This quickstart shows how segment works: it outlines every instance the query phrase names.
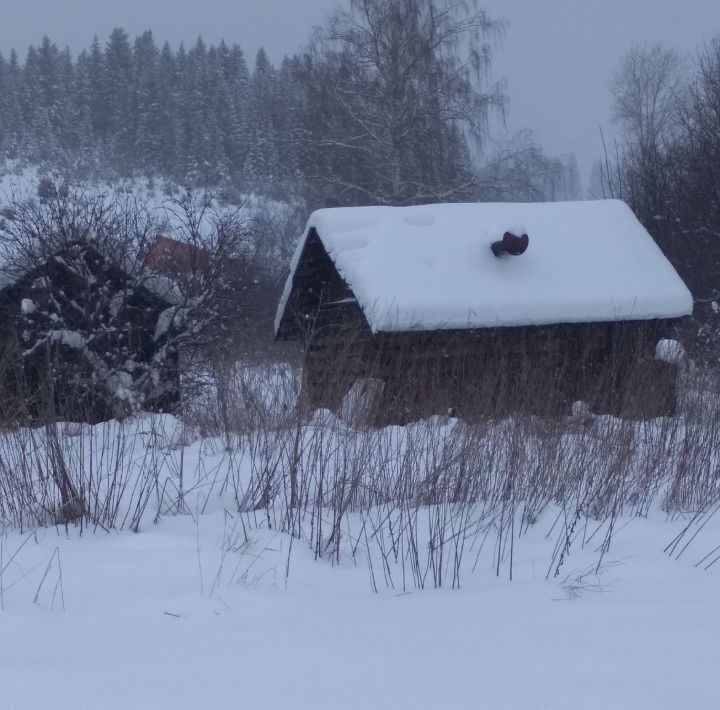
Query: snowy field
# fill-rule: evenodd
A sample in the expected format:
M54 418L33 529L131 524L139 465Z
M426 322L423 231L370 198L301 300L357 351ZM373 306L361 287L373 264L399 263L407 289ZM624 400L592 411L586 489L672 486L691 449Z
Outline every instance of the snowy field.
M420 530L414 538L425 551L382 555L380 536L392 530L390 505L344 513L340 545L323 554L314 543L320 523L332 530L333 510L309 505L294 537L281 531L282 504L238 514L238 502L249 494L254 476L265 475L273 452L252 436L244 445L198 434L171 417L142 417L124 426L64 427L67 464L75 471L105 470L105 479L115 470L121 495L88 495L88 501L120 500L115 529L108 531L92 524L7 527L0 537L0 706L5 710L52 708L80 710L214 708L469 708L715 708L720 702L717 655L720 632L720 561L720 515L665 514L660 509L661 495L642 514L585 517L564 505L545 504L532 524L523 526L520 506L514 508L513 525L484 517L487 508L468 506L460 516L464 547L448 544L441 562L426 553L439 514L454 516L452 505L401 507ZM8 467L18 450L43 449L42 435L18 432L4 436L0 460ZM87 463L112 440L115 452L93 469ZM374 447L385 441L381 436L412 437L414 428L373 435ZM149 495L134 533L132 514L145 489ZM407 559L418 561L425 589L419 589ZM345 437L338 422L329 422L323 437ZM434 435L450 436L458 426L440 421ZM438 569L447 575L441 589L433 581ZM410 444L404 439L397 458L407 457ZM453 589L457 557L462 573ZM313 471L324 466L314 452ZM452 522L442 528L452 538Z
M225 518L220 514L168 518L140 533L80 535L76 530L41 530L29 540L13 532L4 537L4 565L17 552L3 576L3 607L0 617L0 683L3 709L190 708L428 708L459 707L576 709L581 708L714 708L720 703L717 654L720 631L720 570L702 571L691 564L706 547L720 542L720 521L716 521L678 562L662 552L682 523L667 524L661 518L626 520L599 574L584 572L596 560L592 554L573 556L563 580L544 578L552 544L544 537L549 521L541 520L519 550L514 581L496 577L485 560L461 591L370 592L367 569L315 561L307 548L278 533L256 531L242 548L223 553Z

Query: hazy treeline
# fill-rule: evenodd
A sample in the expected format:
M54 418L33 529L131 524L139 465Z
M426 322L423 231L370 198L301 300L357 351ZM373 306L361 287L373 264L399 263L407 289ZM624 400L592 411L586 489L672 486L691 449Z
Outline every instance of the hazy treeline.
M490 41L503 28L472 3L455 3L448 9L436 0L388 3L377 0L352 0L310 38L307 49L275 66L261 48L251 66L239 45L196 43L190 48L158 44L150 30L135 38L117 28L104 43L98 39L76 56L46 37L21 59L14 50L0 57L0 156L61 168L77 177L147 176L165 178L184 185L207 186L234 194L251 191L282 199L309 198L313 204L400 204L459 199L539 199L572 196L577 180L574 158L548 158L526 132L491 150L486 140L489 117L503 118L506 102L503 85L490 83ZM386 49L370 57L368 49L377 45Z
M213 185L236 184L246 172L249 180L261 177L281 163L278 155L273 166L264 164L262 146L251 153L250 146L263 140L257 135L276 111L266 100L272 83L275 94L280 95L280 78L261 51L252 77L240 47L206 46L200 39L191 50L172 50L168 44L159 49L150 31L132 41L122 29L116 29L104 45L97 39L74 59L69 50L62 51L48 38L29 50L23 64L13 50L8 59L0 58L0 91L4 99L0 111L0 146L7 157L64 166L83 174L105 169L122 176L138 173L166 176L170 179L200 181Z

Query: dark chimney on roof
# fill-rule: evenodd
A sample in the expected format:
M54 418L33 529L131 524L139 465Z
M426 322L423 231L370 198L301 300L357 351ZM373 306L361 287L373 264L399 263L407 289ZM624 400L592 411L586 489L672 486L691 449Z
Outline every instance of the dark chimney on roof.
M492 243L491 248L495 256L498 257L508 254L514 256L519 256L525 252L529 243L529 237L525 233L519 236L507 231L503 235L502 239Z

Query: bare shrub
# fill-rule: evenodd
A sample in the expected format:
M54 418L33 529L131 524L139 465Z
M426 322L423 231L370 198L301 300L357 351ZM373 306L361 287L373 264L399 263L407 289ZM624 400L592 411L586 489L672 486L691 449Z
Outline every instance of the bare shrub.
M308 411L307 375L295 374L297 405L275 418L264 415L264 428L247 430L253 472L240 509L262 509L269 525L306 539L317 556L338 561L345 555L365 555L371 561L374 586L384 581L390 587L459 585L467 566L462 559L469 549L475 557L492 538L496 572L512 574L514 542L551 506L561 507L564 523L554 528L558 543L550 570L557 575L578 539L578 521L594 520L603 530L599 565L610 546L616 520L623 514L645 515L659 498L671 512L718 498L712 472L717 470L717 456L711 444L717 421L708 397L698 399L692 392L705 392L696 372L684 371L678 415L641 418L642 410L663 411L668 393L653 380L654 371L610 372L595 384L615 407L625 408L626 416L594 415L584 407L568 407L566 415L556 409L556 402L538 414L537 407L548 387L548 374L530 366L521 381L492 382L495 410L485 414L481 408L463 419L431 414L447 384L444 370L436 380L430 363L424 364L414 390L406 389L394 416L420 411L429 416L400 426L353 426L354 416L366 421L366 401L353 399L352 369L340 370L331 381L341 418L326 410ZM246 391L242 399L244 408L256 398Z

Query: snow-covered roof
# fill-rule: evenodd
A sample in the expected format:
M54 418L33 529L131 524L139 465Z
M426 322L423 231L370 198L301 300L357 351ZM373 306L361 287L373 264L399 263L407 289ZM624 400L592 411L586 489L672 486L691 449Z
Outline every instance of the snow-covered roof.
M309 233L314 228L342 278L352 290L373 332L476 328L682 317L691 314L693 302L689 290L628 206L617 200L553 203L501 203L439 204L409 207L361 207L322 209L313 213L291 263L291 269L274 323L277 332L293 287L294 277ZM529 234L530 244L523 255L495 257L490 246L507 231Z

